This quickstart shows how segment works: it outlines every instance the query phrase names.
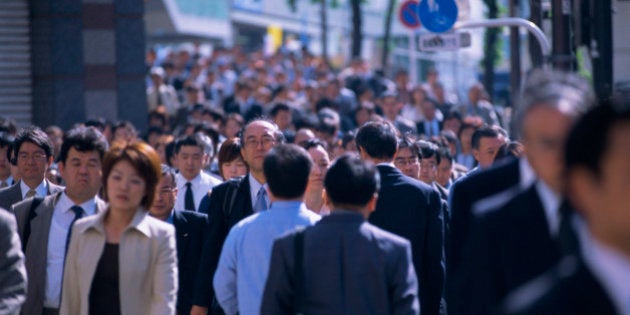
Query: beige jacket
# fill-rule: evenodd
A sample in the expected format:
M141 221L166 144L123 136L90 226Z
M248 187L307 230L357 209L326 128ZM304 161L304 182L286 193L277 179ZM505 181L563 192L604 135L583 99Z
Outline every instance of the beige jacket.
M119 246L119 279L121 314L126 315L175 314L177 288L177 262L175 232L172 225L150 217L144 209L138 209L131 223L122 234ZM60 314L79 315L89 315L89 295L93 278L106 242L104 219L109 209L97 215L79 220L74 225L64 272L64 278Z

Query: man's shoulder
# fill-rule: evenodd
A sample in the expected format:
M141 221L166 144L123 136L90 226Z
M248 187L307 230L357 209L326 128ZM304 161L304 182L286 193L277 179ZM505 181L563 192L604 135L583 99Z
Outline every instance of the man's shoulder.
M361 229L371 234L370 236L380 244L385 243L395 246L399 246L404 247L410 246L410 242L406 239L400 236L380 228L368 222L364 222Z
M615 314L613 307L604 290L580 259L573 257L566 257L558 263L555 267L511 293L504 301L502 308L502 314L607 314ZM596 308L596 313L592 312Z

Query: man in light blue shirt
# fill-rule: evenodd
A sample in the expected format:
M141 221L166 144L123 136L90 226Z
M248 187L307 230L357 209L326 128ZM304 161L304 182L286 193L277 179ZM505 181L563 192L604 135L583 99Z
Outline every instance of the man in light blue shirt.
M270 151L264 160L263 165L264 173L267 180L267 191L271 204L270 209L252 215L244 219L234 226L229 233L223 247L213 283L217 300L227 315L239 313L243 315L252 314L259 314L266 279L268 273L272 247L274 239L299 227L310 226L316 223L320 219L319 215L307 209L303 202L303 197L307 184L312 162L306 151L294 145L279 145Z

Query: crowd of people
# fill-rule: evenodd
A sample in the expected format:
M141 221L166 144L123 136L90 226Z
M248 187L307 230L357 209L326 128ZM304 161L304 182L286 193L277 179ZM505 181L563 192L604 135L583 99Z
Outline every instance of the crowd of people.
M540 70L529 75L515 117L521 137L515 142L503 127L503 112L490 104L480 84L471 86L467 101L460 104L446 94L435 70L429 71L426 84L413 86L403 70L391 81L358 59L337 75L312 56L269 56L218 49L211 57L183 50L158 61L151 53L148 59L148 89L149 127L141 136L130 122L110 123L99 118L78 123L67 131L55 126L18 128L5 118L0 124L0 249L0 312L14 314L430 314L629 314L630 216L624 209L628 195L630 108L621 101L596 102L589 83L571 73Z

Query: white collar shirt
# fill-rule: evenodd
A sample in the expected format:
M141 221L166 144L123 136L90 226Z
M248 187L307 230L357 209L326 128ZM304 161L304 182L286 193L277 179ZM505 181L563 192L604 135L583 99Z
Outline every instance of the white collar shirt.
M179 210L185 210L185 197L187 188L186 183L190 182L192 191L195 208L195 211L200 211L199 207L202 199L211 191L213 187L221 183L221 181L201 171L196 177L189 181L179 172L176 176L176 184L178 189L177 200L176 198L174 209Z
M249 179L250 189L250 193L252 205L252 209L254 209L256 204L258 191L263 187L266 185L262 183L261 183L255 179L255 177L250 173L248 177ZM269 210L270 206L269 198L266 199L267 205L267 210L268 208Z
M550 234L552 237L556 237L559 231L561 218L559 210L561 202L561 197L557 194L547 185L540 180L535 183L536 191L541 200L547 221Z
M36 194L36 196L41 197L45 197L48 193L48 184L46 180L42 180L42 182L35 188ZM28 192L31 188L24 183L24 181L20 181L20 187L22 195L22 199L26 199L26 196Z

